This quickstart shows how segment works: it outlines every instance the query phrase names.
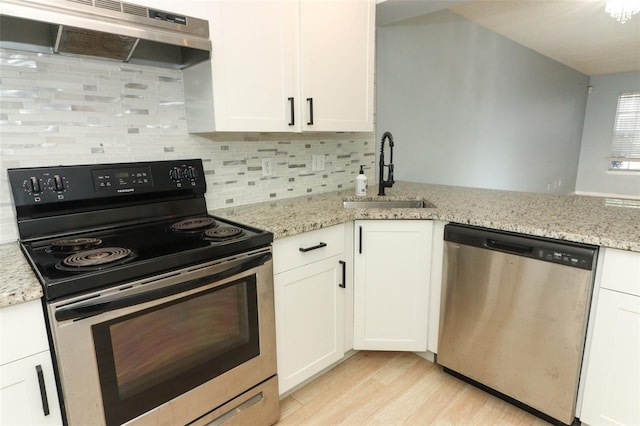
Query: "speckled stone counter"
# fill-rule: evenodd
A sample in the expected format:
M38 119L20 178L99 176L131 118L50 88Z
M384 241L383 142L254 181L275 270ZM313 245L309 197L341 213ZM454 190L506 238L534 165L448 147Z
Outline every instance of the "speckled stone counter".
M273 232L276 239L359 219L431 219L462 223L527 234L640 252L640 203L629 202L630 207L616 206L616 201L603 198L579 196L564 196L399 182L386 190L388 200L424 199L434 204L435 208L395 209L345 209L342 204L344 200L380 199L375 195L356 199L353 189L342 191L263 203L213 210L213 214ZM0 308L43 296L40 285L16 243L0 245ZM369 187L369 194L377 194L377 187Z
M636 208L613 205L616 201L595 197L555 195L458 187L438 185L398 182L391 188L386 189L386 196L355 197L352 190L216 210L211 213L274 232L275 239L358 219L431 219L462 223L527 234L640 252L640 204L628 203ZM382 198L395 200L424 199L434 204L436 208L394 209L345 209L342 204L343 200L373 200ZM369 187L369 194L377 194L377 187Z
M0 308L39 298L43 295L42 288L38 280L21 251L17 242L0 245Z

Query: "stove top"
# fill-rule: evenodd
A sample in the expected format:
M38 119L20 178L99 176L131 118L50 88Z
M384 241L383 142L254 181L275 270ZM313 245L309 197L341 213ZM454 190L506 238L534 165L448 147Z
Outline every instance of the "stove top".
M201 159L186 160L9 169L8 173L14 201L22 249L41 282L47 300L81 294L93 290L167 272L268 246L274 240L271 233L207 214L205 172Z
M22 243L23 249L43 284L45 295L48 300L95 289L105 286L160 273L195 264L218 259L269 245L273 238L271 233L212 216L202 216L177 220L166 220L142 225L126 226L100 231L83 232L71 236L59 237ZM180 223L197 223L208 223L202 226L174 226Z

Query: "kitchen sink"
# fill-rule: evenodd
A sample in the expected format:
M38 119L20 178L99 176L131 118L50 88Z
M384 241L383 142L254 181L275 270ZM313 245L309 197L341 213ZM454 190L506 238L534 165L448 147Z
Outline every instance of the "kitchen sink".
M436 206L429 201L423 200L359 200L357 201L343 201L343 208L381 208L383 209L388 208L433 208Z

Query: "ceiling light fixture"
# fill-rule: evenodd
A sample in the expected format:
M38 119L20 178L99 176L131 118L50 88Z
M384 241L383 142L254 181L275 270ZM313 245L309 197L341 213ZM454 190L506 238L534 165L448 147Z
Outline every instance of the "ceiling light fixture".
M618 21L623 24L628 20L634 15L640 12L640 0L606 0L605 11Z

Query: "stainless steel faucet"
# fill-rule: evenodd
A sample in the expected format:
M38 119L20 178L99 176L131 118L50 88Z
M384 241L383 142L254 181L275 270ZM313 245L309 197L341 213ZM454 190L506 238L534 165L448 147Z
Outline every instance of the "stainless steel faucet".
M394 142L392 134L390 132L386 132L382 135L381 144L381 149L379 163L379 196L385 196L385 187L392 187L394 183L394 176L393 153ZM384 152L385 140L389 139L390 155L390 161L388 165L385 165ZM386 166L388 169L388 176L387 180L384 180L384 169Z

